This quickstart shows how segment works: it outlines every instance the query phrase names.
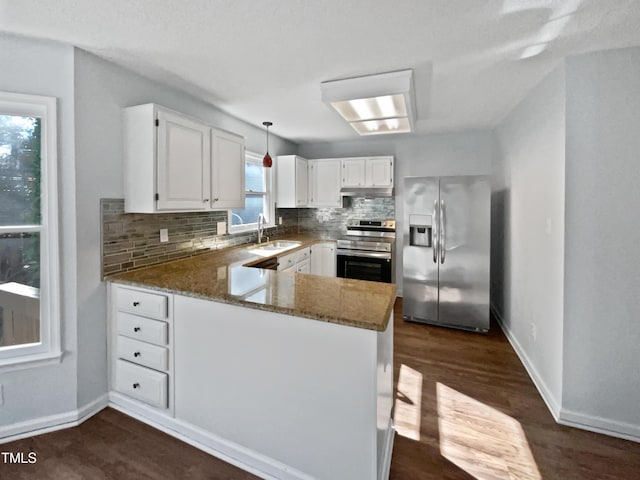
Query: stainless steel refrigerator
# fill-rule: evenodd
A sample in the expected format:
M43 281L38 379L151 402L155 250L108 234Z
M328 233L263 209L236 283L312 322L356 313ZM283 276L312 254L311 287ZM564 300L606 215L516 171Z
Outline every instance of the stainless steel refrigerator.
M452 176L448 177L405 177L404 183L403 250L403 315L407 320L483 332L489 330L490 248L490 176Z

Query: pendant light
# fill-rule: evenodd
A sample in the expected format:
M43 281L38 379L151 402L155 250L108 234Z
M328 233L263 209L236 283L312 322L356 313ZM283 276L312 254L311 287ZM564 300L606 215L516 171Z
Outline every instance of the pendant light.
M272 126L272 122L266 121L262 123L266 127L267 135L267 146L266 153L263 159L263 167L268 168L272 167L272 159L269 153L269 127Z

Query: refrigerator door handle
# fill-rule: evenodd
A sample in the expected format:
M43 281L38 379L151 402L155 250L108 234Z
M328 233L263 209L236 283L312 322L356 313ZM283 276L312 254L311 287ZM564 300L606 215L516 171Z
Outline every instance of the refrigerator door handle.
M440 213L439 217L440 223L440 248L439 246L440 252L440 260L441 264L444 264L446 255L446 248L445 217L445 205L444 200L441 200L440 205Z
M438 260L438 245L439 241L438 236L438 214L437 216L438 208L438 202L437 198L434 202L433 219L433 236L432 240L433 258L433 262L437 264Z

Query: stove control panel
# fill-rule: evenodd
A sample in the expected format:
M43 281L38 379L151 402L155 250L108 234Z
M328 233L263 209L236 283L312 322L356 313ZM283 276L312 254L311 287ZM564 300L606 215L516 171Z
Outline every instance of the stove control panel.
M396 223L395 220L372 220L354 219L350 219L347 223L347 227L372 227L383 228L391 230L395 230Z

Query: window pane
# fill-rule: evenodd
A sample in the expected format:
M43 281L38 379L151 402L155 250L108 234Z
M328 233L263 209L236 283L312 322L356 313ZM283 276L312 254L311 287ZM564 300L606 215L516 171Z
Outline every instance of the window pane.
M258 214L266 212L265 206L264 195L258 194L246 194L245 201L245 210L233 210L231 215L232 219L231 225L234 226L255 223L257 223Z
M40 211L40 160L41 140L40 136L41 126L40 118L6 115L0 115L0 225L13 225L40 224L41 220Z
M0 235L0 347L40 342L40 239L38 233L14 233Z
M264 172L264 168L260 165L250 162L246 162L245 169L245 191L265 192Z

